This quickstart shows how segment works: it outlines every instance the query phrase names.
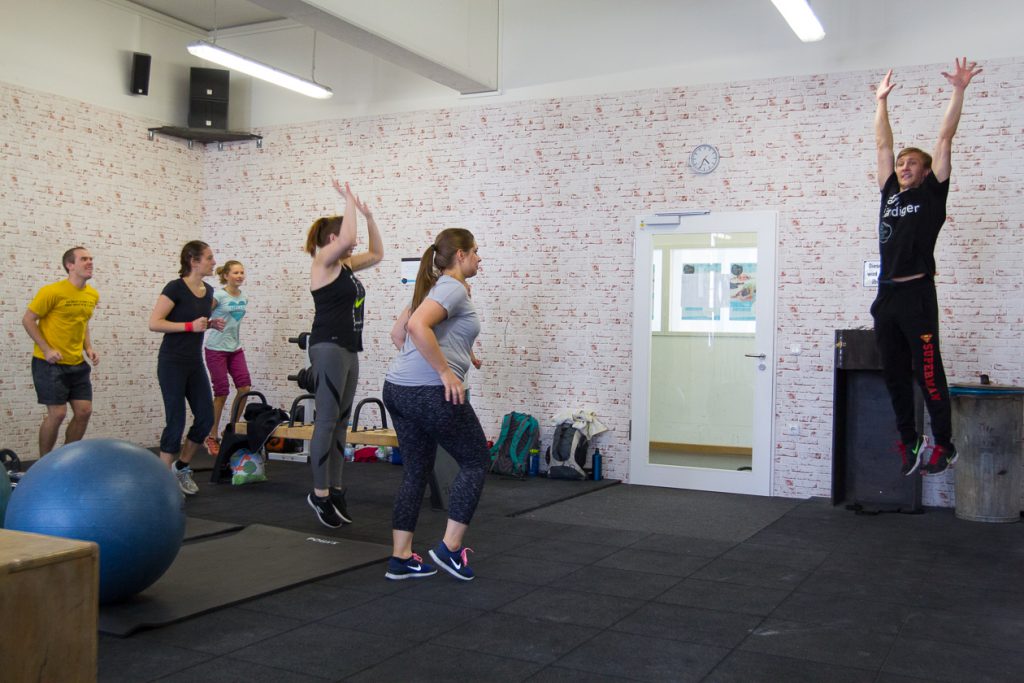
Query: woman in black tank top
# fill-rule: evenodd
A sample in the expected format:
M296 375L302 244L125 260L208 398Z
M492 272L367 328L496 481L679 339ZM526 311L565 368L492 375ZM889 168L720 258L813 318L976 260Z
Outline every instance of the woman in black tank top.
M383 257L383 243L370 207L353 193L347 183L343 187L335 180L332 185L346 200L344 215L318 218L312 225L307 234L306 249L313 259L310 275L310 286L315 313L308 345L314 380L315 410L314 429L310 449L310 462L313 479L313 490L307 497L307 502L324 525L334 528L352 520L348 513L342 481L342 453L346 439L347 424L358 379L358 353L362 351L362 334L365 306L365 291L355 272L376 265ZM366 252L352 254L356 244L356 211L367 220L368 248Z

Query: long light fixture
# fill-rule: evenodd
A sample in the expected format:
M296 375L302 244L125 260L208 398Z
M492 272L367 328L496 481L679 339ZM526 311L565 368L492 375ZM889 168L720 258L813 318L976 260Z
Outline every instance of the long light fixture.
M825 32L821 24L806 0L771 0L776 8L780 12L799 39L804 42L813 42L821 40L825 37Z
M313 98L324 99L332 97L333 93L330 88L262 63L205 41L194 41L186 47L191 54L200 58L255 77Z

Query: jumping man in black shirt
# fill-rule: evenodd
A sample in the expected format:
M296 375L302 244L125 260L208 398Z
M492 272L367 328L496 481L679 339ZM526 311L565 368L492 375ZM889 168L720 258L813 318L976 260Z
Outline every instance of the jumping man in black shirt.
M955 61L954 73L941 73L952 87L951 97L941 124L933 157L915 147L904 148L894 160L893 136L887 112L887 98L895 87L890 69L877 87L875 126L879 186L881 190L879 237L881 264L877 297L871 308L886 383L894 408L901 439L902 473L909 476L919 468L924 475L940 474L955 462L958 454L952 442L950 400L939 349L938 310L934 280L935 271L934 247L945 217L951 167L951 146L961 115L965 89L981 69L965 59ZM913 398L913 379L922 387L936 445L928 453L926 437L916 432Z

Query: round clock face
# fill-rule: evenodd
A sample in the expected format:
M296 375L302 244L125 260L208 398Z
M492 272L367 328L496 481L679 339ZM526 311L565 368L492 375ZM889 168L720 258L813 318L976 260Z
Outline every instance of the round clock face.
M702 174L707 174L713 172L717 167L720 160L720 156L718 150L713 146L709 144L701 144L694 148L689 158L689 166L695 173Z

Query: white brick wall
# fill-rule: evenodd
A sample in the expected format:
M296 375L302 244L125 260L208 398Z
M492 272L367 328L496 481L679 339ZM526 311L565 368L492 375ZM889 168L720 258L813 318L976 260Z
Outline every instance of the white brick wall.
M95 259L94 283L102 298L91 323L91 334L102 361L94 371L94 414L87 436L127 438L145 445L155 445L163 425L163 409L155 375L156 352L161 338L147 330L148 316L164 283L176 276L179 250L186 240L201 237L202 209L201 203L202 151L164 140L147 141L146 128L158 124L136 119L68 99L0 84L0 223L0 255L4 266L0 297L0 328L8 344L0 358L0 390L2 418L0 446L14 449L23 458L36 458L38 428L45 410L36 404L30 371L31 341L21 326L21 318L38 287L67 276L59 262L64 251L75 244L89 247Z
M374 205L388 254L378 269L364 273L368 309L359 396L378 395L391 350L386 333L412 290L399 284L399 258L419 255L439 229L464 226L476 233L484 263L473 289L484 327L478 351L486 364L471 380L485 432L495 436L500 415L514 408L546 418L564 406L591 406L613 431L599 438L608 477L627 477L631 363L632 233L634 215L669 208L779 210L776 423L800 422L801 437L776 434L774 494L785 496L828 495L830 488L833 330L871 325L868 310L873 294L860 285L862 261L876 258L877 195L872 148L873 87L880 73L857 72L407 113L266 129L264 149L244 145L188 154L177 142L147 143L135 134L128 141L80 143L104 161L89 168L102 182L130 157L159 177L137 182L136 193L170 186L184 208L169 220L160 191L144 208L129 191L115 201L104 191L85 215L102 224L101 209L137 216L134 227L147 240L166 240L162 254L135 254L150 267L119 287L142 293L144 314L172 268L171 247L181 245L202 206L202 231L221 261L234 257L246 263L253 306L243 328L256 385L278 403L287 403L298 391L283 378L301 365L300 351L283 340L311 323L307 257L301 250L306 228L316 216L342 208L329 185L332 176L349 180ZM1024 356L1018 342L1024 317L1020 265L1024 256L1021 217L1024 58L993 61L970 89L955 147L949 217L937 250L946 367L952 381L971 381L983 370L1002 383L1024 382ZM930 148L948 95L939 73L947 64L900 69L891 108L896 142ZM139 130L146 126L66 102L59 106L75 112L71 129L58 126L43 108L11 145L45 127L58 142L39 143L63 162L84 128L109 118ZM16 432L4 441L26 442L38 423L24 354L0 360L18 385ZM13 326L37 281L45 250L34 246L20 292L4 288L4 319L24 348L24 333ZM115 417L101 416L113 406L96 405L100 426L137 423L124 415L160 416L158 399L148 397L121 404ZM697 178L686 169L688 151L702 141L718 145L724 159L715 174ZM127 371L150 385L156 340L143 329L119 334L142 345ZM944 482L926 483L926 504L949 504L953 490ZM98 276L106 317L116 292ZM156 168L172 164L178 174L167 184ZM30 201L48 201L46 188L33 186ZM783 353L795 342L804 348L798 358ZM98 396L113 390L97 375ZM200 183L203 192L185 198Z

